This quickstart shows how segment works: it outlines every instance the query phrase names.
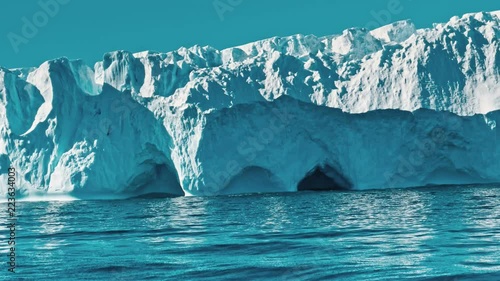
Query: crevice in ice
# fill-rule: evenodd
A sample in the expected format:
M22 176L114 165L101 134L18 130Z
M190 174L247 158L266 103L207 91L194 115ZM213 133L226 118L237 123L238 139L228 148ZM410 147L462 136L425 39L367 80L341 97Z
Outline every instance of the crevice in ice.
M0 174L6 174L8 173L8 169L11 167L11 162L7 154L1 153L0 154Z
M329 165L325 165L323 166L317 166L312 170L298 183L297 190L300 191L322 191L339 190L343 190L352 189L352 185L348 179Z

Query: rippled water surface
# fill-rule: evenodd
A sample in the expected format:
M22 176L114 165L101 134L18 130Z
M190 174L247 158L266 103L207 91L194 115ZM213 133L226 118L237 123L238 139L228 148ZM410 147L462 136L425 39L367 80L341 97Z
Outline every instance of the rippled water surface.
M500 280L500 187L450 187L395 190L253 195L205 198L138 199L114 201L25 202L18 203L18 272L14 276L8 273L4 262L0 279L11 280L332 280ZM5 232L2 228L2 255L7 262ZM3 211L0 218L4 224L6 218Z

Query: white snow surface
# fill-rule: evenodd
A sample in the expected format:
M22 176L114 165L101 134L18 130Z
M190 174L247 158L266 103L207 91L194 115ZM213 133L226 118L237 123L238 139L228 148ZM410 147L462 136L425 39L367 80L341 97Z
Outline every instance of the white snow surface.
M298 35L272 38L224 50L198 46L162 53L148 51L134 54L126 51L110 52L93 67L63 58L45 62L39 68L11 69L0 68L0 181L7 183L7 167L17 169L17 186L23 196L70 195L79 198L125 197L151 193L198 196L239 193L296 191L305 177L321 185L311 173L317 168L339 188L360 189L408 187L439 184L500 183L500 134L496 124L500 119L500 11L467 14L427 29L418 29L409 21L401 21L372 31L356 28L346 30L342 34L322 37ZM0 187L0 196L7 196L6 184Z

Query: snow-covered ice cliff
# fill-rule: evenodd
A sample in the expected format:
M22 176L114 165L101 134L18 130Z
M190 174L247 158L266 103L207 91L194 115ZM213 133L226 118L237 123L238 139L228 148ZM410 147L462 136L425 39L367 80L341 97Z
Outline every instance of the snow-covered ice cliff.
M225 50L196 46L167 53L118 51L106 54L93 68L81 62L62 58L46 62L37 68L15 69L0 68L0 181L6 183L8 166L18 170L18 187L24 196L66 194L81 198L122 197L151 193L168 193L178 195L205 195L343 188L355 189L406 187L441 184L500 183L500 134L496 124L500 121L500 12L483 12L457 17L428 29L418 29L409 21L401 21L372 31L356 28L345 30L342 34L323 37L297 35L280 38L276 37ZM5 196L7 189L5 184L0 189L1 196Z

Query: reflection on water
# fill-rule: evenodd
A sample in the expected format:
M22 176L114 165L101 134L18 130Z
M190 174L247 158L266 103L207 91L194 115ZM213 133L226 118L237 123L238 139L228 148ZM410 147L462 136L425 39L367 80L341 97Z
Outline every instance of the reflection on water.
M65 262L65 253L62 248L69 244L64 237L57 235L64 232L66 222L65 207L71 208L71 202L63 201L55 202L43 202L37 203L36 215L26 215L28 211L23 207L18 222L21 227L18 232L19 239L17 245L20 250L18 259L22 262L26 257L26 252L31 251L37 253L31 256L33 262L42 267L49 267L54 264ZM24 237L31 237L29 239Z
M39 228L37 230L42 236L46 236L48 238L40 239L36 239L34 245L35 249L46 250L45 252L48 254L48 258L52 258L51 252L50 250L59 248L61 246L65 245L66 240L53 235L54 234L62 232L64 228L64 222L61 217L61 213L64 214L61 210L64 206L70 204L68 201L64 202L64 201L57 202L56 200L52 202L46 202L47 206L45 210L38 220L40 224Z
M5 242L0 244L0 252L1 256L5 256L4 254L10 253L9 252L10 247L8 244L7 240L10 236L10 230L6 228L2 227L0 234L0 241L4 241ZM8 226L9 225L7 212L2 212L2 215L0 215L0 225L4 226ZM2 207L5 209L7 208L7 204L6 203L0 205Z
M182 200L184 198L175 198L166 204L160 209L157 211L164 215L163 218L160 222L155 222L155 218L151 219L151 227L157 226L161 229L167 228L174 232L174 235L169 235L164 237L167 242L183 245L194 245L203 243L205 240L203 234L206 227L206 206L207 202L198 198L194 198L194 202Z
M38 230L40 234L48 234L48 235L60 232L64 229L64 223L61 218L61 211L60 213L62 207L69 204L69 202L60 202L54 201L56 202L46 202L47 206L44 211L42 216L39 217L38 222L40 223L40 227Z
M262 225L271 231L277 231L281 230L292 224L293 218L290 217L290 213L288 209L289 206L283 201L278 198L274 197L267 197L263 199L265 200L264 204L266 207L264 208L262 216L265 221ZM300 217L300 219L305 219L304 217Z
M498 191L491 189L471 189L472 196L472 200L468 202L468 207L471 213L476 217L482 219L475 219L471 218L466 222L479 227L490 228L494 228L499 226L500 208L495 207L496 203L498 207L499 200L498 195ZM500 241L500 232L496 232L489 237L494 241ZM486 238L490 235L487 235L482 237ZM480 204L476 204L479 200Z
M293 280L330 279L357 280L416 279L446 276L499 280L500 264L500 189L493 187L452 187L403 190L254 195L202 198L189 197L162 199L144 199L109 201L39 202L21 202L19 213L19 273L28 280L140 280L148 278L154 280L178 280L180 276L188 280L219 280L223 279L246 280ZM0 222L5 222L5 214L0 214ZM74 277L66 278L69 271ZM3 252L6 245L0 245Z

